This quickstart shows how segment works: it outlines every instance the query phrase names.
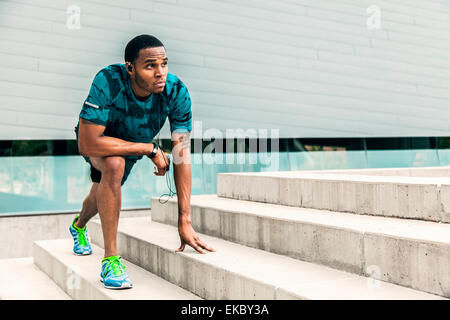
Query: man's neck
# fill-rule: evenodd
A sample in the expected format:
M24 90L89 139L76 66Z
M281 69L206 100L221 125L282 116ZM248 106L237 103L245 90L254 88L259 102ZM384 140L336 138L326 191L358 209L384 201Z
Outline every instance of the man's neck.
M138 99L140 101L144 101L148 99L152 93L148 93L148 91L146 91L140 88L135 81L131 78L130 79L131 87L134 94L137 100Z

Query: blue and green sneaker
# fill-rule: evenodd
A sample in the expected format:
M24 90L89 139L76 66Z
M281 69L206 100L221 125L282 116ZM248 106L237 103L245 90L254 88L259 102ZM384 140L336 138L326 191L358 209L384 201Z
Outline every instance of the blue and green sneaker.
M85 226L82 228L78 228L75 224L79 217L79 216L80 215L76 216L69 228L69 231L74 239L74 244L73 251L75 255L88 255L92 254L92 249L88 238L87 227Z
M114 256L107 257L102 260L102 270L100 276L100 281L103 282L105 288L112 289L121 289L132 288L132 283L127 274L125 270L125 267L119 254Z

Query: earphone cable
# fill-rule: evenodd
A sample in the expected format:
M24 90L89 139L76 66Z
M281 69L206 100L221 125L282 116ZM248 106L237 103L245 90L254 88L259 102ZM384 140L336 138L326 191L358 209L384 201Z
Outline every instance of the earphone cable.
M159 201L162 205L168 202L170 198L173 198L176 194L176 190L172 190L172 185L171 181L170 176L169 174L166 174L166 184L169 190L169 193L163 194L159 197ZM166 160L165 155L163 150L160 151L163 153L163 158L167 167L169 167L168 171L170 172L170 166L168 162ZM160 135L161 127L157 135L157 139L160 143ZM163 202L160 200L165 196L167 196L167 199ZM161 124L160 117L158 117L158 122L160 128ZM152 127L154 133L155 131L155 130L150 120L150 124ZM160 111L159 116L163 113L159 110Z

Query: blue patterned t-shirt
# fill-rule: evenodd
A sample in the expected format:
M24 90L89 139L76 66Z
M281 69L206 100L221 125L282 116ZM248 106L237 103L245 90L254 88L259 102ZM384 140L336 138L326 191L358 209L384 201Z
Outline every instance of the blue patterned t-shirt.
M166 84L163 91L157 94L153 93L145 101L141 101L136 98L132 89L129 75L124 64L113 64L99 71L93 81L87 98L82 107L79 117L106 127L103 135L114 137L133 142L149 143L159 132L163 126L168 116L169 118L171 132L192 132L192 122L191 101L189 93L183 82L175 74L167 73ZM134 160L139 160L143 156L126 156ZM75 130L78 137L79 120Z

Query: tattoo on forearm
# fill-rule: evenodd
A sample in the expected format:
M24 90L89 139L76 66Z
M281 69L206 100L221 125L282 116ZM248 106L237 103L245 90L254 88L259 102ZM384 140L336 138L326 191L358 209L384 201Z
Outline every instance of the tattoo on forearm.
M182 148L185 149L189 147L190 147L190 133L183 133L185 134L181 134L178 140L182 145Z
M176 133L172 134L172 141L176 141L175 145L174 146L172 152L174 164L179 164L183 163L186 164L190 164L190 133L188 132L186 133Z

